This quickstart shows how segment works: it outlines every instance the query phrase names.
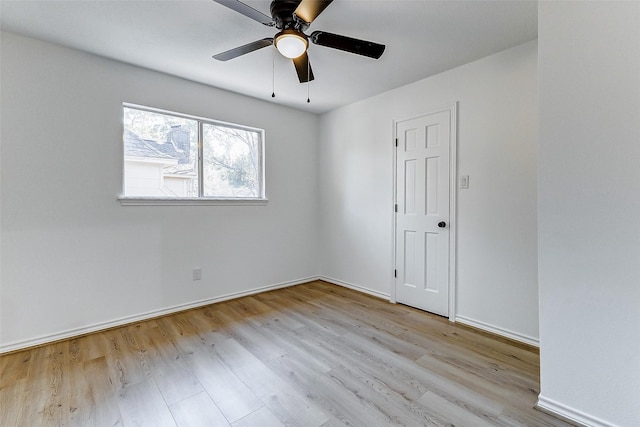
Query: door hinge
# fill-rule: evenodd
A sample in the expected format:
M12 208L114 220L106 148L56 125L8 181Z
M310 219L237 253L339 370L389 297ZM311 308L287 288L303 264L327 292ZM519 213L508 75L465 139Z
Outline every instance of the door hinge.
M397 214L398 210L398 206L399 205L395 204L394 209L394 210Z
M395 138L395 146L398 147L398 138Z
M397 270L398 269L394 270L394 278L397 278Z

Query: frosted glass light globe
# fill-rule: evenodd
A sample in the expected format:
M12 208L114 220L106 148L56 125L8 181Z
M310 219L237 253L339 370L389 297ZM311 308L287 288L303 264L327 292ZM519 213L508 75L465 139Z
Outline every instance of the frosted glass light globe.
M278 51L284 56L291 59L301 56L306 50L308 46L308 43L306 39L299 35L299 33L293 30L284 30L275 37L275 45Z

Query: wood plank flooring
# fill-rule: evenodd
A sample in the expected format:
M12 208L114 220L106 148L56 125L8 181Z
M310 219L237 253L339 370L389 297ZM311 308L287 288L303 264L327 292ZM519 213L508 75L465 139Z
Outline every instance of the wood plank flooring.
M451 323L445 319L320 281L220 303L0 357L0 426L183 426L281 427L286 426L570 426L564 422L533 409L539 390L539 356L533 349Z

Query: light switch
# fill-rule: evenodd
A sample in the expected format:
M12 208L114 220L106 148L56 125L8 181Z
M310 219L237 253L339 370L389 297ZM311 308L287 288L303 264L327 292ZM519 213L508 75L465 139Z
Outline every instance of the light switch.
M460 176L459 184L459 188L462 189L468 189L469 187L469 176L467 175L462 175L464 176Z

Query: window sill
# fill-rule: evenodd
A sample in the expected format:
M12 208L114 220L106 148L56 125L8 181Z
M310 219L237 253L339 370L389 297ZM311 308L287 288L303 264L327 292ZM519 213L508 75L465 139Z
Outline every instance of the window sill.
M194 206L198 205L203 206L217 205L218 206L236 206L259 205L266 205L269 199L263 198L254 198L256 199L243 198L174 198L136 197L119 197L118 200L122 206Z

